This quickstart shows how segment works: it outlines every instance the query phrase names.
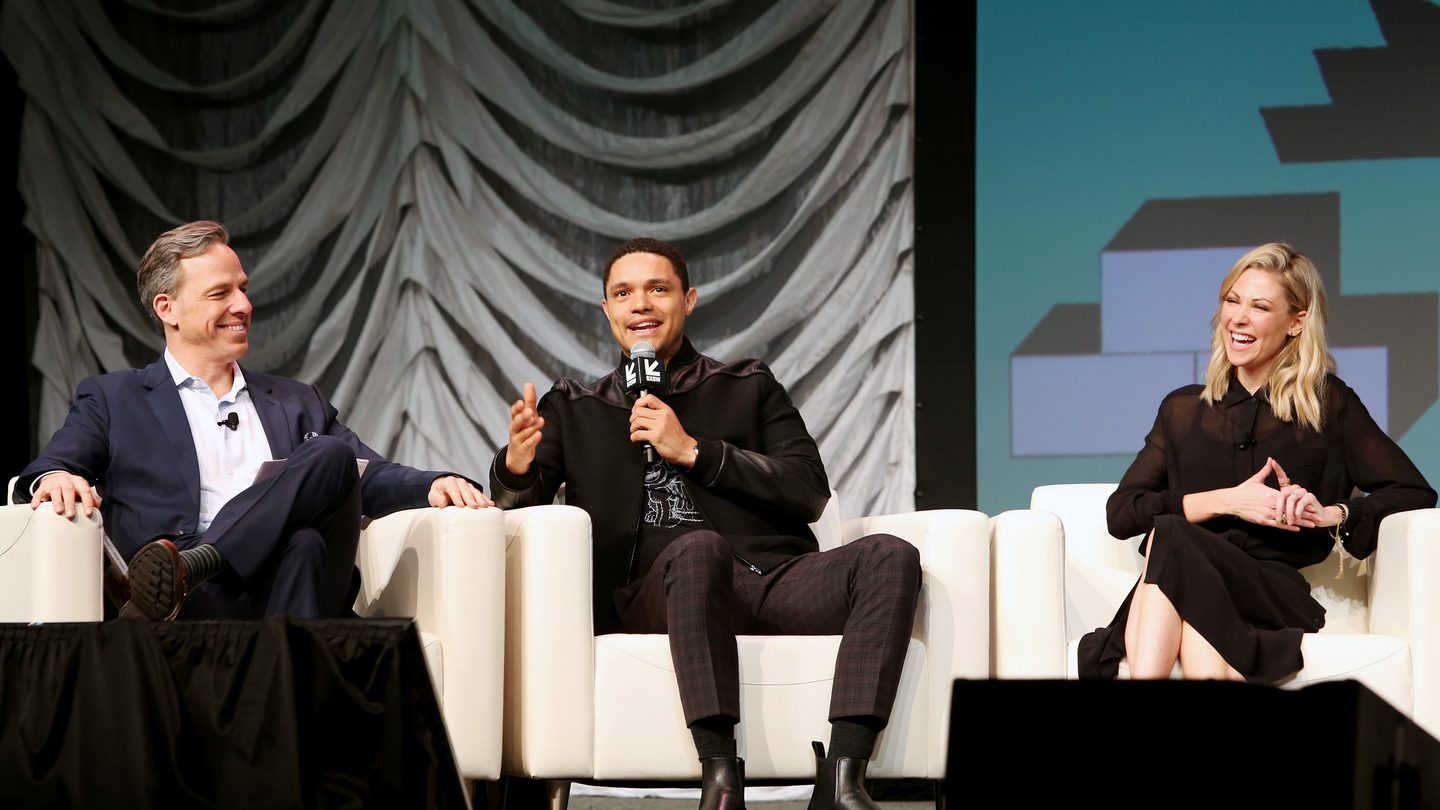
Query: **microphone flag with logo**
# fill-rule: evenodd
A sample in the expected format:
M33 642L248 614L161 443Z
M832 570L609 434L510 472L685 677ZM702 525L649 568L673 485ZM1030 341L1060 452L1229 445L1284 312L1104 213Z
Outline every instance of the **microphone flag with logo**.
M632 346L629 359L622 364L622 374L627 395L643 396L647 394L665 394L668 389L668 380L663 362L659 360L652 345L647 342L641 341ZM645 462L649 464L655 462L655 453L652 445L648 442L643 445Z
M652 345L643 341L635 344L631 349L629 359L622 364L622 374L627 394L639 396L649 393L654 394L665 394L668 389L668 379L664 363L658 358Z

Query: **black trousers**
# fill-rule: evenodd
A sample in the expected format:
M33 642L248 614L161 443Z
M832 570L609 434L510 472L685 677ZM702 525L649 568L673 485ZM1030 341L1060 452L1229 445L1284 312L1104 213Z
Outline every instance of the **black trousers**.
M352 587L361 516L361 499L355 452L344 441L330 436L318 436L303 443L285 462L282 470L251 485L224 505L202 537L177 539L176 544L183 548L209 542L224 555L230 570L199 587L186 602L181 618L255 618L280 614L300 618L328 618L350 616L355 593Z
M668 634L687 725L715 715L739 720L739 694L737 634L774 635L788 634L813 635L844 634L837 655L829 718L870 717L888 723L912 627L922 578L917 548L892 535L871 535L827 552L800 555L759 576L738 560L726 539L711 530L699 530L677 537L662 551L619 614L626 632Z

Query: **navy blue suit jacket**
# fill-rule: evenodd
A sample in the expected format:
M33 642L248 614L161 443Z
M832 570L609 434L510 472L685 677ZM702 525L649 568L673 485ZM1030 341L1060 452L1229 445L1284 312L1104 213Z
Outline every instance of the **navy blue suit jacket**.
M164 360L144 368L112 372L82 380L65 422L37 458L20 474L14 494L16 502L29 502L32 482L47 471L66 470L98 485L102 498L101 509L107 533L126 560L151 539L163 535L192 535L197 531L200 502L200 482L197 454L180 397ZM242 370L275 459L287 458L305 440L319 434L339 437L369 462L361 482L363 512L374 518L400 509L427 506L430 487L435 478L451 473L419 470L384 460L337 419L337 411L315 387L289 378Z

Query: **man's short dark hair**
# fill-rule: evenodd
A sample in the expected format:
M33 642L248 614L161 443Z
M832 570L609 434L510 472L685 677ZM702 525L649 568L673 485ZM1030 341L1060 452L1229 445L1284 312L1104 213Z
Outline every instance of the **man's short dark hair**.
M662 256L669 261L680 280L682 293L689 291L690 283L686 261L678 249L664 241L648 237L638 237L625 242L617 247L606 265L602 285L602 292L608 297L608 283L614 263L624 256L635 253L648 253Z

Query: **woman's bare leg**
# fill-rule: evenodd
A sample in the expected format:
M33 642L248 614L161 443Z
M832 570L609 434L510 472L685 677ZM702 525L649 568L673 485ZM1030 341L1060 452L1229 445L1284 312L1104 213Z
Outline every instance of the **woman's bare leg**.
M1150 536L1145 568L1137 585L1127 617L1126 632L1126 652L1132 679L1164 679L1169 677L1181 652L1183 622L1171 602L1156 585L1144 582L1150 556L1153 552L1155 539L1153 530Z

